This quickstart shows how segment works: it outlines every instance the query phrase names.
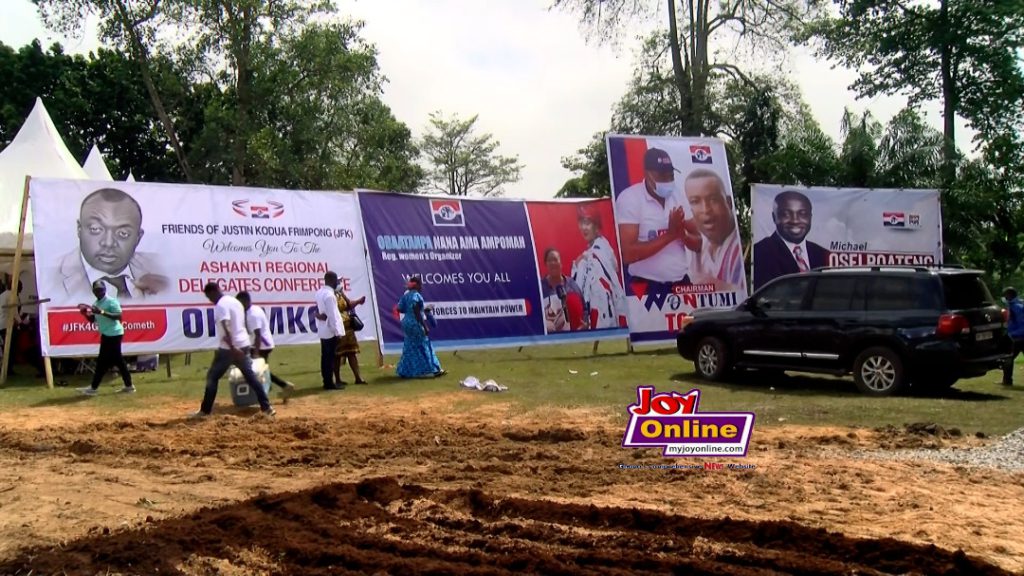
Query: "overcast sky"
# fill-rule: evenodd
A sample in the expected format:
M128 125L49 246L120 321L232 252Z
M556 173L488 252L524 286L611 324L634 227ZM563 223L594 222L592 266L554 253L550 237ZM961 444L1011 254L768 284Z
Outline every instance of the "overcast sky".
M517 155L525 166L522 181L507 188L506 196L536 199L552 197L571 174L560 166L560 159L587 144L592 133L607 129L612 107L626 89L632 70L632 45L613 49L588 42L573 15L546 9L551 0L335 0L342 13L366 21L363 36L378 47L380 69L388 79L383 98L397 116L420 137L432 110L466 117L479 113L479 128L496 135L503 153ZM904 106L905 98L884 97L858 102L847 88L856 75L814 60L805 50L795 50L786 63L825 132L837 139L844 105L858 112L868 109L883 123ZM0 0L0 41L17 48L38 37L45 45L59 40L70 53L86 53L99 45L93 33L74 40L47 32L30 0ZM925 109L928 122L941 130L939 108L936 104ZM966 149L970 141L960 122L958 143Z

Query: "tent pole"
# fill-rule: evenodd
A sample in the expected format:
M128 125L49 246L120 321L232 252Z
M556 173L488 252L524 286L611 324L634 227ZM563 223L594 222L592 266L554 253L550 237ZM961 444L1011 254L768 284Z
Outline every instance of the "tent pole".
M7 316L5 337L3 347L2 367L0 367L0 384L6 383L10 361L10 355L13 336L13 326L16 313L16 305L19 298L17 289L20 273L28 206L29 206L29 189L31 176L26 175L23 193L19 229L15 254L11 272L12 286L9 292L8 302L3 305L12 307ZM47 378L48 384L52 387L51 379Z

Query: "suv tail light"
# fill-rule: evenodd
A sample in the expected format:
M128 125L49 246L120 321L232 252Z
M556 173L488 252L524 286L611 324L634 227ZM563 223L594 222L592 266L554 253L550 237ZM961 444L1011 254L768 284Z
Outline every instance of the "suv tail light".
M1009 309L1005 308L1004 307L1001 311L1003 322L1006 325L1009 321Z
M940 318L936 330L936 335L940 337L947 337L970 332L970 324L966 317L956 314L943 314Z

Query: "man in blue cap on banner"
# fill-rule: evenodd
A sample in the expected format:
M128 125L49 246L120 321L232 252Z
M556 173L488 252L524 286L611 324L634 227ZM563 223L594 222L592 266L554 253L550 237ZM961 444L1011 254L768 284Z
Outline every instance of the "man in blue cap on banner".
M685 209L686 204L675 178L677 172L668 153L660 148L649 148L644 155L644 179L622 191L615 201L616 217L619 223L619 237L623 262L629 274L634 294L671 293L676 285L690 284L688 250L700 251L701 239L692 218L687 221Z

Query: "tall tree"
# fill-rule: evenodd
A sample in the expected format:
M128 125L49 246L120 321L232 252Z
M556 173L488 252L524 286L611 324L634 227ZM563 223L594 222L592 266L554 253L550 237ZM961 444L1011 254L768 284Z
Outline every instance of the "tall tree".
M164 16L178 27L180 56L192 62L195 70L215 79L221 85L231 92L231 106L227 124L230 146L231 184L247 185L247 173L250 162L250 140L255 124L254 109L257 105L254 91L261 62L269 58L277 45L299 35L311 18L335 12L331 2L324 0L163 0Z
M644 21L663 14L665 19L659 44L671 57L671 76L676 93L676 114L684 135L705 135L714 133L714 127L709 125L709 90L715 74L724 74L742 81L749 80L735 62L722 58L724 52L714 50L714 46L735 38L756 45L765 55L786 50L789 35L796 25L813 15L818 2L805 0L724 0L717 2L706 0L553 0L552 7L577 13L592 36L601 41L613 40L619 32L637 21Z
M842 170L838 178L842 186L857 187L870 187L881 184L878 177L878 144L883 128L881 124L874 120L869 111L865 111L859 118L847 108L841 120L841 132L843 136L839 160Z
M479 195L484 197L502 195L504 186L519 181L522 167L517 156L503 156L498 153L499 142L489 133L478 135L476 131L477 114L464 121L456 115L446 119L440 112L433 112L430 117L428 129L420 144L420 148L429 165L428 171L427 189L457 196Z
M160 18L163 9L172 2L182 0L33 0L48 26L74 34L80 32L89 15L94 14L100 17L100 31L102 37L127 50L137 62L141 78L158 117L187 181L192 181L192 171L174 125L154 76L154 65L151 57L152 47L158 34Z
M900 0L835 0L838 14L818 20L806 28L804 38L818 41L819 53L832 60L861 72L853 87L860 95L871 97L881 94L906 94L912 106L927 101L941 101L943 112L943 174L946 185L952 184L958 159L955 141L955 117L960 114L978 133L985 143L1019 132L1024 123L1024 71L1019 64L1021 51L1024 47L1024 3L1020 0L942 0L923 2L907 2Z

